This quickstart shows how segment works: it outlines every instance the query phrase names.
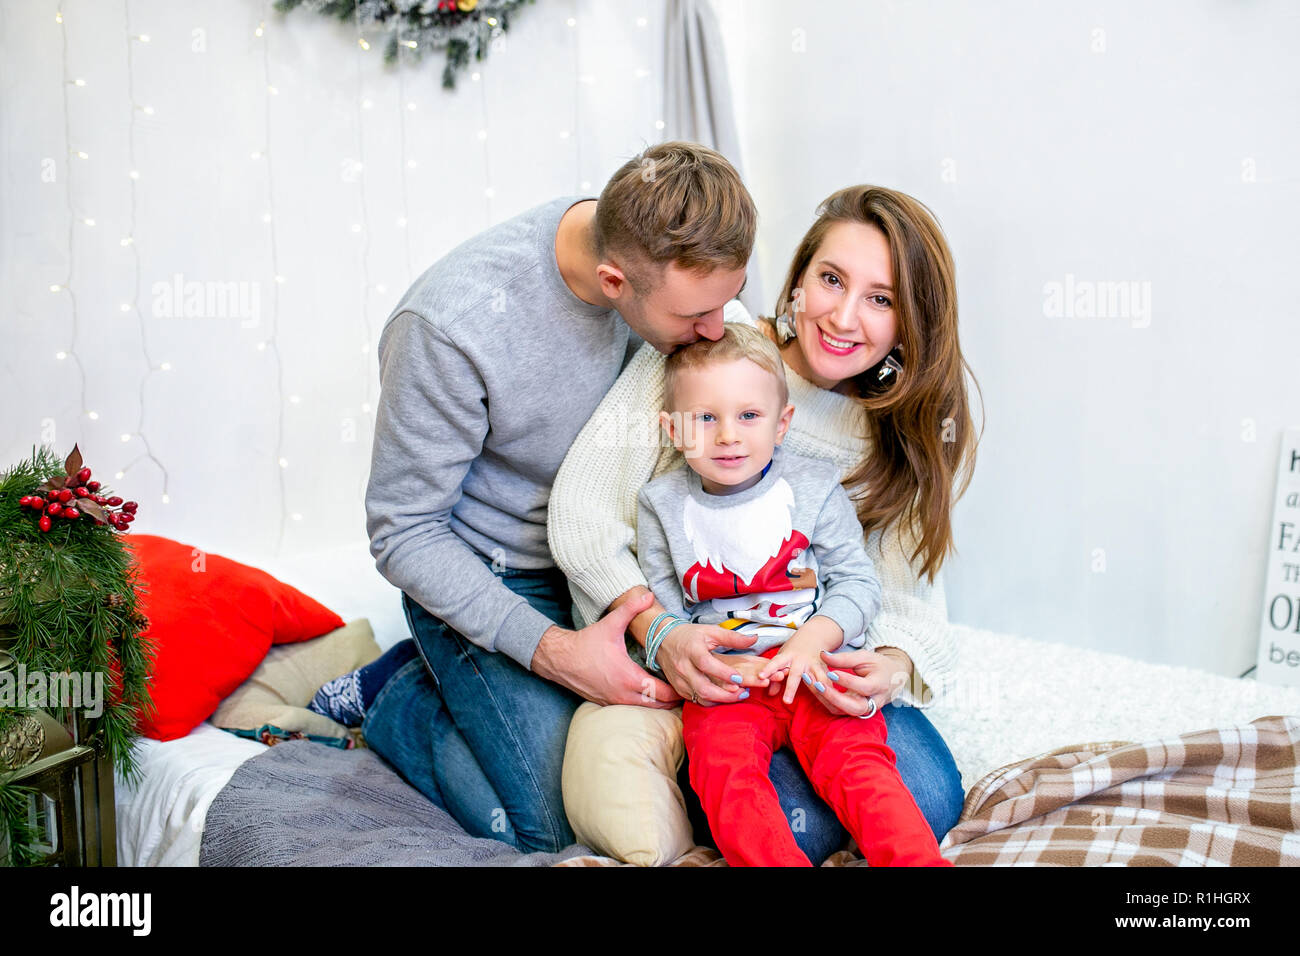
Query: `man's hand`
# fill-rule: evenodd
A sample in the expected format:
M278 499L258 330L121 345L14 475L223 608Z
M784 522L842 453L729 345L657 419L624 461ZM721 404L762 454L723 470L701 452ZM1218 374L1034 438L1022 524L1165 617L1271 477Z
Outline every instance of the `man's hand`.
M654 598L647 593L612 610L596 623L576 632L553 626L545 632L533 656L531 669L536 674L568 688L584 698L602 705L627 704L667 709L676 706L676 696L667 684L650 676L628 656L624 634L632 618L650 606Z

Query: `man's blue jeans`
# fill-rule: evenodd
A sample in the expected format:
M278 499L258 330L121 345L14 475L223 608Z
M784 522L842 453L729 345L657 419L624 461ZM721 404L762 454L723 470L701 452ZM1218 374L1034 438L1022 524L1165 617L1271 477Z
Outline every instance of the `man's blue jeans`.
M397 769L405 779L451 815L472 835L502 840L525 852L557 852L576 841L562 806L561 771L570 718L582 701L576 694L535 675L504 654L487 652L443 623L404 593L402 606L421 656L401 667L380 690L361 727L368 745ZM917 708L886 706L884 712L899 771L939 840L956 822L964 799L959 776L946 744ZM798 843L811 860L819 862L844 845L847 835L832 812L815 794L792 753L785 749L774 755L771 776ZM501 572L504 584L562 627L573 627L567 583L559 570ZM681 780L700 842L706 842L707 830L682 768Z

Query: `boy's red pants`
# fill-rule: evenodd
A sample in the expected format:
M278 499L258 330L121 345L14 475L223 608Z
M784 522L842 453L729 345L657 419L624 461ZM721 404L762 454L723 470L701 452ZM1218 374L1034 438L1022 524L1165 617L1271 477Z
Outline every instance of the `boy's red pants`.
M811 862L798 847L768 775L773 751L787 745L793 750L817 794L836 812L871 866L908 865L952 865L941 857L931 829L896 771L894 753L886 743L886 724L879 711L869 719L830 714L807 686L800 686L792 705L783 703L784 687L774 696L765 688L752 688L748 700L705 707L686 702L683 707L684 740L689 757L689 780L700 799L717 846L731 866L811 866ZM772 648L762 656L772 658L779 648Z

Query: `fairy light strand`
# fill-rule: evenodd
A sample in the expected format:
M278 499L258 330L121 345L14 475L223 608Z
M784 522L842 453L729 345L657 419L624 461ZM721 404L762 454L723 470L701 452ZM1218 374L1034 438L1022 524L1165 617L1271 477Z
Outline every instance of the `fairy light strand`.
M578 27L576 21L569 26L572 37L573 71L573 84L574 88L572 125L573 153L575 176L575 194L585 195L586 191L580 187L583 181L581 119L582 88L581 77L581 54L578 35Z
M370 237L368 206L365 182L363 83L364 52L370 48L364 38L359 6L353 9L358 36L356 55L357 75L356 87L357 107L356 130L358 204L362 229L362 239L359 253L362 291L361 314L365 334L361 351L364 357L365 376L361 409L362 419L370 426L370 398L374 377L377 373L377 362L371 357L373 337L370 314L371 281L368 264ZM364 500L368 476L364 467L360 472L360 499Z
M86 407L86 380L84 368L76 352L76 347L79 336L79 314L76 294L72 287L75 271L76 246L74 224L77 220L72 193L72 182L73 156L85 156L84 151L73 151L70 114L69 88L74 82L68 71L67 30L60 2L55 18L60 30L63 83L62 87L64 131L65 135L65 194L67 213L67 270L62 283L51 288L52 292L66 292L69 297L72 325L68 346L56 354L57 359L71 358L76 367L79 378L80 408L84 411Z
M271 144L271 74L269 56L269 43L265 35L265 23L270 19L271 3L267 0L264 6L264 14L255 35L261 42L265 99L264 122L264 143L259 155L266 163L267 208L270 214L269 231L269 245L273 278L271 292L271 307L269 347L274 357L278 414L275 457L278 470L280 492L281 512L276 550L277 556L282 554L287 521L287 482L285 473L289 465L283 454L285 430L285 407L283 383L283 361L279 346L279 287L283 279L279 270L277 235L277 218L274 202L275 193Z
M484 170L484 193L486 222L485 226L491 226L493 222L492 212L494 191L491 184L490 141L490 129L486 87L487 83L481 80L477 83L480 93L480 114L481 118L480 139L482 146L482 158Z
M402 211L401 227L404 232L407 272L406 286L414 281L413 261L410 234L410 224L407 174L411 161L407 155L406 98L406 88L405 81L406 73L405 52L408 48L402 41L401 26L399 21L397 50L398 64L399 155L401 164L400 175L400 187Z
M136 35L131 32L130 0L123 0L123 15L126 32L126 75L130 114L127 139L130 206L130 221L128 234L123 241L133 257L133 276L131 310L139 323L140 346L145 362L145 371L140 380L138 395L138 415L134 436L140 438L146 451L120 470L124 474L136 461L147 459L157 467L162 477L162 501L169 504L168 484L169 476L165 467L153 452L144 430L145 392L150 377L158 370L149 351L145 323L139 309L139 293L141 277L141 266L139 252L134 240L137 212L137 182L138 172L135 162L135 140L137 128L137 114L142 111L152 115L152 108L140 106L135 96L133 52L135 42L148 42L147 35Z

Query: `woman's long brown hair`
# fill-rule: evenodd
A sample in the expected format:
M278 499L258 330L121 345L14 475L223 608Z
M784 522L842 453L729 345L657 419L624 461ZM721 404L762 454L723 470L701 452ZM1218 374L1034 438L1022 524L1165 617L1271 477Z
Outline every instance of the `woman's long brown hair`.
M928 575L931 583L953 547L951 507L967 488L973 472L977 442L967 397L966 377L979 389L959 346L955 270L950 250L935 217L926 206L909 196L887 188L859 185L836 191L818 207L818 218L797 247L774 314L788 314L804 273L830 228L838 222L864 223L879 228L888 240L893 266L894 307L899 329L902 371L878 382L879 365L866 370L856 381L858 402L863 406L870 452L843 482L853 498L865 533L894 526L900 535L909 528L915 545L909 560L921 562L917 575Z

